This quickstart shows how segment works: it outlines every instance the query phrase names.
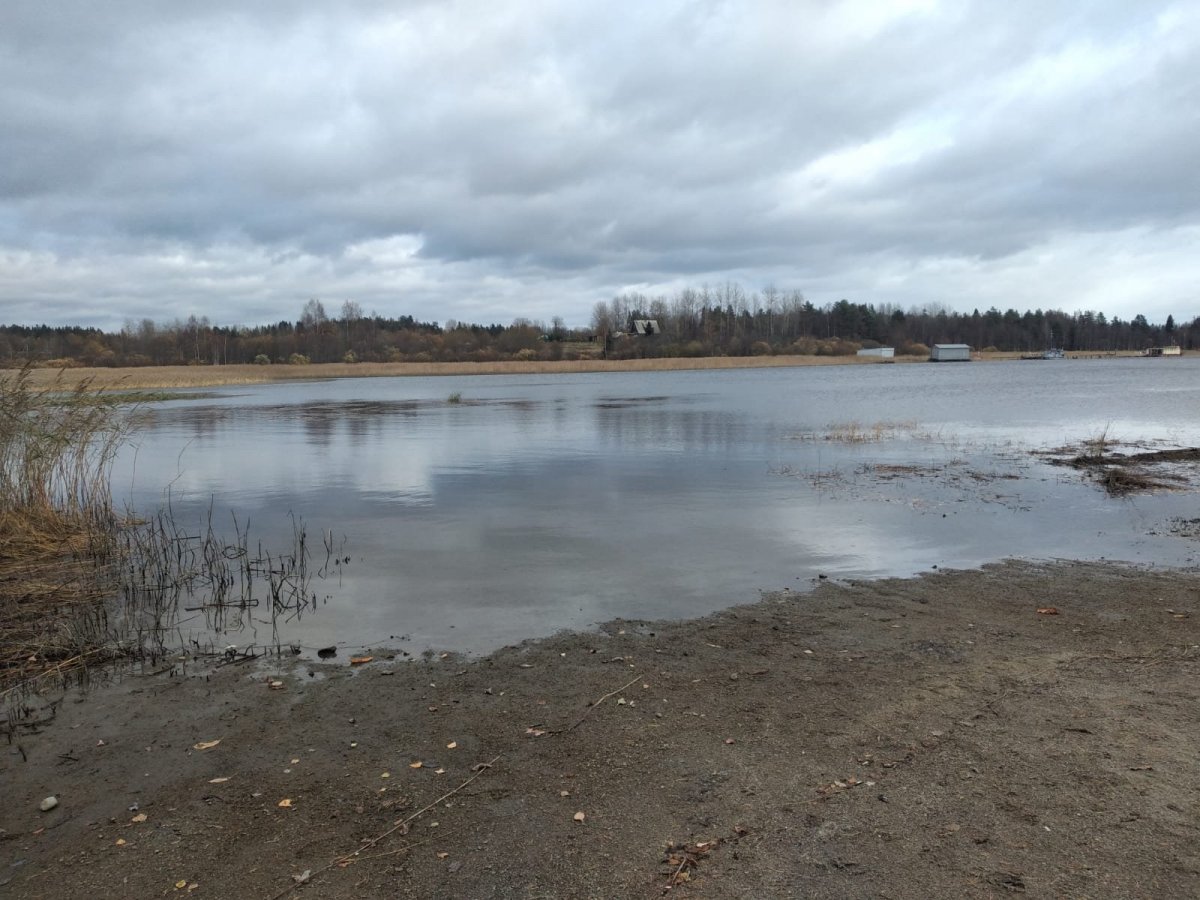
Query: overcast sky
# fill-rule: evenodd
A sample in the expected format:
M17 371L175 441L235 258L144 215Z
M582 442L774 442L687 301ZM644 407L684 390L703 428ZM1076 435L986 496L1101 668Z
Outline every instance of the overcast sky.
M0 5L0 322L100 325L201 315L225 325L296 319L307 298L319 297L333 314L347 298L384 315L505 322L519 316L587 323L594 303L630 289L653 294L734 280L749 291L798 289L818 305L844 298L877 304L1083 309L1185 321L1200 314L1200 3L1146 0L782 0L778 2L450 2L247 0L4 0Z

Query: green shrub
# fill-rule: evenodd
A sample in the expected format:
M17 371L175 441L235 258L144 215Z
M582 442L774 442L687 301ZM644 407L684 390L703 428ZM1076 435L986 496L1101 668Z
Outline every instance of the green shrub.
M253 361L255 365L269 365L271 362L269 356L263 353L258 353L255 357Z
M293 365L308 365L310 361L309 357L299 353L292 353L288 358L288 364Z

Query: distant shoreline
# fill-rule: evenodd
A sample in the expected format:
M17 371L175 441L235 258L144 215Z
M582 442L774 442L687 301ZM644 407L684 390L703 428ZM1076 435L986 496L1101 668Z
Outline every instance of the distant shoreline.
M334 363L291 365L156 366L152 367L41 369L33 370L35 384L49 385L61 377L64 386L70 387L86 380L96 389L129 390L206 387L336 378L417 377L471 375L527 375L772 368L843 365L879 365L925 363L926 357L898 357L893 360L852 356L751 356L735 357L665 358L610 360L462 362ZM1139 358L1140 352L1121 351L1108 353L1071 353L1067 358ZM1020 352L975 353L973 361L984 362L1018 360Z

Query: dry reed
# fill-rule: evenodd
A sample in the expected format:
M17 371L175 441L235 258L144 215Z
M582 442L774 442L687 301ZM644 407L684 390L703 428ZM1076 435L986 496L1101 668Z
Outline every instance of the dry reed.
M112 459L124 435L124 420L114 409L116 401L94 393L89 382L80 380L69 389L60 381L34 388L28 367L0 378L0 692L6 699L13 691L44 679L59 681L84 669L88 662L108 653L94 637L107 631L105 599L109 596L118 522L113 513L108 476Z
M34 370L35 381L48 381L60 377L72 380L87 380L92 386L120 390L164 389L264 383L277 381L364 377L418 377L464 375L506 375L713 370L841 365L879 365L879 359L852 357L780 356L675 358L659 358L616 360L593 359L545 361L346 363L287 365L166 366L129 368L74 368L57 374L45 369Z
M321 601L312 588L313 579L337 573L347 559L336 554L332 533L324 536L325 562L314 570L304 522L294 519L291 551L273 553L251 543L248 529L233 521L232 540L213 527L211 510L199 529L183 528L169 505L139 522L115 514L110 489L110 466L128 431L130 416L122 411L122 398L94 390L90 381L76 382L69 391L60 380L36 387L28 367L0 379L0 703L8 712L9 728L28 723L49 692L86 679L95 664L128 657L155 664L184 643L178 627L180 612L199 613L209 635L246 626L269 625L274 651L280 652L278 622L300 615Z

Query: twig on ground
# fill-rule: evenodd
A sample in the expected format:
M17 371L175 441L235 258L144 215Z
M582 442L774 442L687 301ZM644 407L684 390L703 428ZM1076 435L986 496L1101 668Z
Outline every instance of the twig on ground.
M631 686L639 680L641 676L637 675L627 683L616 689L604 695L590 705L586 712L573 724L566 728L553 733L566 733L572 731L580 725L586 718L593 711L607 699Z
M497 755L474 774L455 788L409 816L374 838L367 841L355 851L339 857L312 873L309 878L309 882L318 875L336 866L344 866L359 859L362 853L398 831L405 830L410 823L422 815L456 794L478 778L502 757ZM303 885L293 884L271 897L271 900L279 900ZM405 849L414 845L409 844Z

